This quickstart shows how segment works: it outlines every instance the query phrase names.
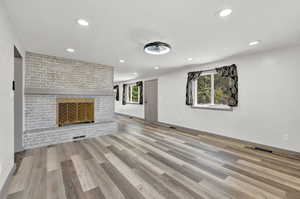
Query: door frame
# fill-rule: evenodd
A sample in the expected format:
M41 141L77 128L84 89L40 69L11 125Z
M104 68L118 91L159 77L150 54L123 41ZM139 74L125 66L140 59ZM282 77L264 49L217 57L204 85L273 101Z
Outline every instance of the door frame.
M23 71L23 66L24 60L23 58L16 47L14 45L14 80L13 84L14 90L14 153L19 152L24 150L23 143L23 91Z

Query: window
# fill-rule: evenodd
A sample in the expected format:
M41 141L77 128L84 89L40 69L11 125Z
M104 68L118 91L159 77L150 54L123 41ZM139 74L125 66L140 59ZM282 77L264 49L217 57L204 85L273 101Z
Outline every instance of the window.
M230 79L223 77L214 70L212 71L206 72L202 74L199 78L194 81L194 97L195 95L194 106L197 107L203 107L221 109L231 109L228 105L227 106L230 95L227 91L227 87L229 89Z
M139 103L140 99L140 88L139 86L135 84L132 84L128 86L128 102L131 103Z

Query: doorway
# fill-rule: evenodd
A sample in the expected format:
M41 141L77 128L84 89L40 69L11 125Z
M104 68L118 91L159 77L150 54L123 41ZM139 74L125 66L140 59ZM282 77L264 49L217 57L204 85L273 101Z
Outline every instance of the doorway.
M19 152L24 150L23 145L23 58L15 46L14 49L14 80L13 84L14 96L14 148L15 152Z
M144 95L145 101L144 99L145 105L145 120L151 122L157 122L158 120L158 80L156 79L152 80L145 81L144 91Z

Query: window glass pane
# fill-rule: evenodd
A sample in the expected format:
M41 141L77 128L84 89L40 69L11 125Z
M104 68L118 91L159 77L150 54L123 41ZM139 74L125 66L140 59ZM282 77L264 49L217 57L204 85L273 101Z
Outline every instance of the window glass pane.
M133 87L132 85L132 102L138 102L139 96L139 91L138 86L134 85Z
M205 75L200 77L197 82L197 103L200 104L210 104L211 102L211 75Z
M229 85L230 83L229 78L225 78L223 77L219 74L215 74L214 79L214 84L215 90L214 103L217 104L222 104L226 105L228 104L228 100L230 96L228 91Z

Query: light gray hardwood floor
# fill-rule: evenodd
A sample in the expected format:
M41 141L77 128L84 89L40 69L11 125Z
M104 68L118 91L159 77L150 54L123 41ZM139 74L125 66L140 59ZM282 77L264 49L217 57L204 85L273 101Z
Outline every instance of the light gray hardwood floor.
M259 198L263 199L268 198L273 199L286 198L300 199L300 161L261 152L256 152L245 148L238 143L233 143L221 140L214 140L202 135L195 136L188 135L178 131L148 124L121 116L117 116L120 126L119 132L112 135L29 150L25 152L19 167L13 178L7 199L190 199L207 198L222 199L233 198L242 199Z

